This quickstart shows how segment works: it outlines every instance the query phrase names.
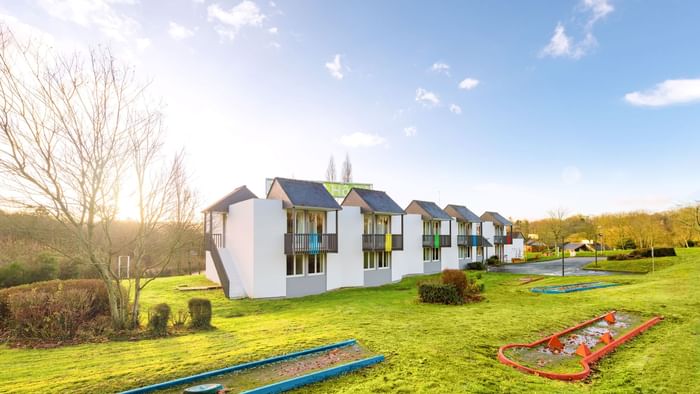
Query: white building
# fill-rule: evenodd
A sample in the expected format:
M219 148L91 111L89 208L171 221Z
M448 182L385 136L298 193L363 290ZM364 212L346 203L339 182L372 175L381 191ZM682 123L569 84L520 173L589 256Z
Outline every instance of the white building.
M457 240L459 269L465 269L470 262L484 262L484 248L493 246L487 239L482 236L482 225L480 217L475 214L464 206L451 204L445 207L444 211L457 221Z
M496 212L487 211L481 215L483 236L487 239L489 243L493 245L492 247L486 247L486 259L496 255L501 262L511 262L512 257L507 255L506 250L506 245L512 245L512 228L513 224L503 216Z
M353 188L340 205L320 182L275 178L265 199L258 198L243 185L205 210L206 277L221 284L229 298L295 297L319 293L343 287L375 286L398 281L408 275L435 273L447 268L464 268L467 263L490 255L484 249L492 245L474 214L460 206L447 206L455 211L450 215L431 202L413 200L404 211L383 191Z

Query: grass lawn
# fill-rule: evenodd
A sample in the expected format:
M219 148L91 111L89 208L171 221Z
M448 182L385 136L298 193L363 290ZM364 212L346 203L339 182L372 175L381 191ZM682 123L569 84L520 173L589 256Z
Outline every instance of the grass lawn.
M190 374L355 337L370 350L386 355L385 362L368 369L304 388L302 392L321 393L393 392L413 393L494 392L524 393L653 392L689 392L700 386L700 249L680 250L675 264L652 275L605 277L606 281L626 282L624 286L558 295L531 294L528 287L601 280L597 277L548 278L526 285L519 285L518 275L499 273L483 274L486 301L464 306L423 305L416 302L416 277L406 279L399 283L373 289L348 289L294 300L226 300L219 291L180 292L173 289L178 284L203 285L208 283L203 277L179 277L158 279L149 286L143 296L146 306L165 301L175 310L186 307L188 297L205 296L212 299L217 330L167 339L82 345L46 350L11 349L0 345L0 380L3 392L78 392L105 393L158 382ZM495 355L500 345L511 342L526 343L614 309L634 311L646 318L659 314L667 317L663 322L602 359L588 381L576 383L553 381L519 372L498 362Z
M652 271L652 258L643 258L645 259L625 260L617 261L599 260L597 265L594 263L590 263L584 266L583 269L594 270L598 270L620 272L647 273ZM656 270L664 269L673 265L680 260L678 257L656 257L653 267Z

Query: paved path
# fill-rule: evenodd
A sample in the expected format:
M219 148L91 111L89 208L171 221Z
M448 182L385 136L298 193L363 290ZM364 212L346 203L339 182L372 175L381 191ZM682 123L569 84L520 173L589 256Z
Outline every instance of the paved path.
M499 267L489 267L489 271L494 272L504 272L520 274L548 275L553 276L561 276L561 259L544 262L512 264L505 264ZM585 265L594 261L594 257L571 257L565 259L565 276L581 276L604 275L619 275L620 273L607 272L603 271L591 271L580 269ZM599 257L599 262L605 258Z

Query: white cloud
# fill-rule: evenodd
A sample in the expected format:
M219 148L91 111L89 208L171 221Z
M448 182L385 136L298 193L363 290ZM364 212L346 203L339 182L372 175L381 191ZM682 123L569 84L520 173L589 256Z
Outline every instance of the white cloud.
M584 39L576 43L574 39L566 34L564 26L560 23L558 23L548 45L543 48L540 54L541 57L549 56L552 57L568 57L574 59L579 59L588 53L591 49L597 45L597 41L591 32L587 32Z
M582 173L577 167L573 166L568 166L563 169L561 176L563 182L568 185L573 185L579 183L582 177Z
M261 27L266 17L260 10L256 4L249 0L245 0L227 11L217 4L212 4L207 7L208 19L222 23L214 28L217 33L222 37L230 40L234 40L242 28L247 27Z
M449 110L453 113L458 115L462 113L462 111L461 107L455 104L451 104L449 108Z
M273 41L269 43L269 46L276 49L280 49L281 48L281 44L279 42Z
M462 89L466 90L470 90L478 86L480 82L479 80L471 78L466 78L459 83L459 88Z
M405 127L403 130L406 136L408 137L412 137L416 135L417 133L417 128L414 126L408 126L410 127Z
M38 3L48 14L58 19L75 23L85 27L95 27L108 37L118 41L124 42L134 37L140 28L140 24L135 20L116 10L111 6L114 4L134 4L135 0L94 0L90 1L82 0L39 0Z
M440 62L435 62L431 67L431 71L438 73L444 73L444 74L449 76L449 71L450 67L448 64Z
M325 65L326 69L327 69L332 77L339 80L342 80L344 76L343 73L343 67L341 63L341 54L336 54L331 62L326 62Z
M136 46L139 51L143 51L147 49L147 48L151 46L151 40L147 38L137 38L136 41Z
M614 11L614 7L606 0L583 0L583 6L584 10L590 11L592 14L587 24L592 25L596 22L610 13Z
M419 102L425 106L434 106L438 105L440 101L438 96L434 93L426 90L422 88L418 88L416 91L415 101Z
M676 80L667 80L658 84L654 88L644 91L637 91L629 93L624 96L625 100L632 105L658 107L691 102L700 101L700 79L680 79Z
M351 148L360 147L370 147L382 144L386 141L385 138L375 134L371 134L358 132L351 134L342 136L340 139L341 144Z
M540 52L540 57L567 57L573 59L579 59L584 56L597 46L597 41L593 33L593 28L596 22L614 11L614 7L606 0L583 0L578 8L579 12L588 14L587 20L583 29L583 38L577 41L573 36L567 35L565 26L559 21L549 42Z
M277 34L278 32L278 28L276 27L272 27L268 29L268 32L271 34Z
M176 40L180 40L191 37L195 34L195 30L187 28L183 26L171 21L169 24L168 33L172 38Z

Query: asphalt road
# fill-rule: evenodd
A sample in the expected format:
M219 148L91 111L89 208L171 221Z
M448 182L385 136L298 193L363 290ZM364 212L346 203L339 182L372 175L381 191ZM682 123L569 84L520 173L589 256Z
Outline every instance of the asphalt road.
M499 267L489 267L489 271L494 272L506 272L520 274L545 275L556 276L561 276L561 260L552 260L554 261L514 264L505 264ZM565 276L580 276L605 275L620 274L602 271L591 271L580 269L585 265L594 261L594 257L571 257L565 259ZM605 258L599 257L599 262Z

